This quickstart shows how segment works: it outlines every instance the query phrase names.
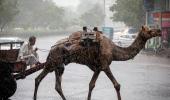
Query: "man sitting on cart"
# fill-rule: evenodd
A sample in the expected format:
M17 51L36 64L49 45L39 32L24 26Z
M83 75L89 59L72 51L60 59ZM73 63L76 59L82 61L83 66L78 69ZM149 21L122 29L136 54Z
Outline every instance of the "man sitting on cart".
M18 59L16 60L21 61L25 61L27 66L30 66L31 69L33 67L37 64L39 64L39 57L36 51L39 49L37 48L33 49L33 45L34 46L36 41L36 37L35 36L31 36L30 38L29 36L29 41L24 43L20 49L18 57Z

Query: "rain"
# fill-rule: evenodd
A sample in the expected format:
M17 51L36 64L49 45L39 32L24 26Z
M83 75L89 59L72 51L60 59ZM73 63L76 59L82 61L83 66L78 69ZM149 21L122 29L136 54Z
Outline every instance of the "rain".
M56 56L63 57L61 60L62 61L64 70L62 75L62 79L57 82L61 82L61 88L66 100L144 100L170 100L170 38L170 0L0 0L0 100L64 100L57 90L55 86L57 84L54 69L48 69L52 70L40 83L37 94L37 99L34 98L36 78L43 72L43 68L46 69L41 64L48 62L50 57L54 60ZM33 45L32 49L37 49L36 51L41 68L31 72L31 64L24 67L24 71L30 71L28 75L23 76L23 69L19 69L19 72L15 71L17 68L19 53L22 49L21 47L28 42L31 36L35 36L36 40L35 45ZM86 48L90 55L85 55L85 59L92 59L95 61L87 61L92 65L78 63L70 61L77 59L68 52L75 49L75 45L78 47ZM103 66L103 62L107 59L110 70L114 77L117 81L112 83L112 79L107 75ZM94 73L99 70L101 72L98 77L92 92L91 97L89 96L90 86L90 82L94 77ZM93 46L92 44L98 42L97 33L100 33L99 42L100 43L94 46L100 50L98 51L90 51ZM121 99L117 96L118 90L116 88L116 82L120 83L120 89ZM58 55L57 56L58 51L54 52L54 48L61 48L59 50L63 49L63 55ZM5 66L3 62L13 64L11 72L6 72L10 69L8 64ZM79 37L78 44L74 36L77 38L76 32L82 35ZM62 64L57 65L55 61L54 61L56 68ZM37 62L33 68L38 68ZM21 75L19 79L16 78L16 75ZM8 82L9 77L14 81ZM90 35L89 37L83 36L82 34ZM87 37L91 41L84 41ZM69 55L68 59L62 56ZM92 58L93 52L96 59ZM107 57L104 61L103 59L106 54ZM86 27L86 32L82 29ZM89 38L91 34L93 34L92 38ZM113 59L110 64L109 59ZM12 86L17 89L12 90ZM97 31L93 30L96 26ZM11 53L13 50L18 52ZM11 92L10 96L6 96ZM12 82L16 83L17 87ZM15 43L12 45L9 43ZM7 89L6 86L10 86ZM10 92L4 92L9 90ZM100 70L100 65L102 66Z

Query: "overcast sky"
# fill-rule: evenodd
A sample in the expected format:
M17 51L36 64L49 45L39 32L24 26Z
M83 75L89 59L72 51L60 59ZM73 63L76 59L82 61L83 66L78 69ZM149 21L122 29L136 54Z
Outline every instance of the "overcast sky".
M59 6L64 6L62 7L72 6L76 7L79 3L80 0L52 0Z
M102 5L104 2L104 0L53 0L58 6L67 7L71 7L71 11L72 10L76 11L77 7L81 1L81 3L91 2L89 3L95 3L95 2L99 3L99 1ZM106 16L105 23L111 26L112 26L113 23L112 22L110 18L112 16L112 12L109 11L109 7L117 0L105 0L106 6L106 10L105 8L106 12Z

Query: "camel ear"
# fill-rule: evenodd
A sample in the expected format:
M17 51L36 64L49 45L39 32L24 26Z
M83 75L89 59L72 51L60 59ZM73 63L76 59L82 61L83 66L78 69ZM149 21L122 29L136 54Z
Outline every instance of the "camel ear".
M145 30L145 28L146 27L142 26L142 30Z
M142 30L145 31L146 30L144 25L143 27L142 25Z

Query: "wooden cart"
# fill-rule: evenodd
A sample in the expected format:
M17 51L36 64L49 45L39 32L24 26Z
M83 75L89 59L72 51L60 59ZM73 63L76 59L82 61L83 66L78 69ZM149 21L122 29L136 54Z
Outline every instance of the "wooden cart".
M43 68L45 63L42 63L32 68L28 69L26 69L27 67L25 62L23 61L17 61L17 59L19 52L19 48L13 48L16 44L20 46L25 42L21 41L19 42L6 42L0 43L0 91L0 100L7 100L7 98L11 97L15 92L17 88L17 85L16 80L23 79L25 79L25 77L37 71L38 71ZM5 46L9 46L9 48L8 50L4 50L3 47Z

